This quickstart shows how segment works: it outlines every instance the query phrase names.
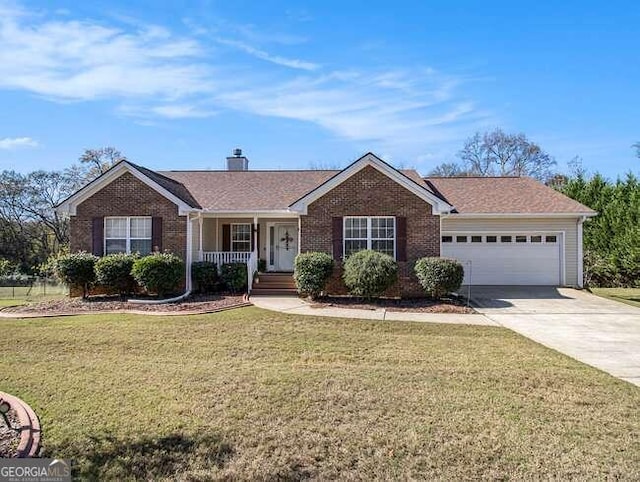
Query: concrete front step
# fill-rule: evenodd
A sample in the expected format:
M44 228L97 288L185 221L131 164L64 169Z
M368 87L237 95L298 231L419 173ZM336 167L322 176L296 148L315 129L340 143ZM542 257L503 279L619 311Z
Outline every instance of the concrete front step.
M291 273L263 273L258 276L257 282L253 284L253 291L266 292L266 291L273 292L277 291L281 292L292 293L296 293L296 286Z
M267 281L261 280L254 284L255 287L274 288L286 288L295 289L296 287L295 283L291 282L281 281Z
M257 296L261 295L276 296L282 296L297 295L297 289L289 289L259 288L255 284L251 294L252 296L256 295Z

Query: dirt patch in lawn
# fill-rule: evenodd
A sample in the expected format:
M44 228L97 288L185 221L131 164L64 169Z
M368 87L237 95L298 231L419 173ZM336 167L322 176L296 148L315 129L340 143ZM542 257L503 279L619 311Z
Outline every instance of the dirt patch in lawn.
M13 429L21 426L15 410L11 409L7 414L9 422L13 428L7 427L3 419L0 417L0 458L8 458L15 457L17 453L17 449L20 441L20 432Z
M412 312L435 313L456 313L464 314L476 312L471 308L466 305L466 300L453 298L441 300L423 299L382 299L367 301L362 299L349 297L327 297L315 301L311 301L311 306L318 308L335 307L351 309L359 309L372 310L385 309L391 312Z
M119 296L93 296L86 299L78 298L66 298L46 301L5 308L1 311L8 313L20 313L31 314L35 313L58 314L71 314L120 311L171 312L209 312L246 304L243 294L228 294L212 295L194 295L181 302L161 304L138 304L121 300Z

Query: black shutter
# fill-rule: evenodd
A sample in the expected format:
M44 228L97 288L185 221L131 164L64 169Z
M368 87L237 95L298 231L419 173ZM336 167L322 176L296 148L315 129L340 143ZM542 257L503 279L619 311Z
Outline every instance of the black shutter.
M163 236L163 217L152 217L152 252L162 252L163 248L162 244Z
M104 252L104 217L93 217L92 220L92 253L97 256L103 256Z
M222 227L222 251L228 252L231 251L231 225L227 224L223 224Z
M407 228L406 217L396 217L396 253L397 261L407 261Z
M343 251L343 217L332 217L332 238L333 256L334 260L338 261L342 261Z

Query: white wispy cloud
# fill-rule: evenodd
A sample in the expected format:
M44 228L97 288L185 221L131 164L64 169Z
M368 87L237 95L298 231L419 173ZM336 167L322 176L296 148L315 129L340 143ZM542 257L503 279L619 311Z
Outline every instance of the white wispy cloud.
M489 115L476 109L473 102L459 99L455 90L461 79L451 78L428 69L420 75L399 71L376 74L348 72L340 72L322 77L301 77L289 82L272 86L255 87L222 94L219 99L227 105L260 115L283 117L316 123L342 137L365 144L374 144L383 149L393 149L397 147L459 140L461 130L468 131L485 122Z
M163 99L174 99L214 90L211 84L213 71L210 65L200 61L203 53L198 43L189 38L177 38L163 28L152 27L127 32L115 26L105 26L95 22L64 19L41 20L37 17L21 11L12 10L0 16L0 87L26 90L58 100L85 100L114 97L159 97Z
M318 64L298 59L293 59L271 54L265 51L240 41L222 38L218 38L217 42L237 49L259 59L278 65L291 68L310 71L317 70L321 66Z
M90 101L103 98L115 101L117 114L134 117L137 121L150 122L160 119L204 118L229 110L297 120L316 124L337 136L352 141L364 149L378 149L382 152L411 152L426 159L438 152L435 145L460 141L482 125L495 124L495 119L464 94L464 84L473 80L422 66L372 69L354 65L347 70L272 53L278 47L307 41L283 34L265 49L254 26L227 27L223 36L220 28L190 28L195 36L179 35L165 27L132 22L77 20L72 17L30 13L18 7L4 8L0 0L0 88L26 91L56 101ZM265 61L259 69L238 55L228 56L229 48Z
M6 137L0 139L0 150L13 150L21 148L33 148L38 146L38 142L30 137Z

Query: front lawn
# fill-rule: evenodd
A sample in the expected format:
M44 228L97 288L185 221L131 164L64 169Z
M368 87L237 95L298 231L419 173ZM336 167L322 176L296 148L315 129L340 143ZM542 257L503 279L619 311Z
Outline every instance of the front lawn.
M640 288L590 288L590 291L599 296L622 302L633 306L640 307Z
M25 299L19 299L15 298L5 299L0 298L0 309L6 307L20 306L25 304L29 302Z
M41 417L47 456L73 459L78 477L106 479L302 479L476 479L481 478L640 479L640 390L501 328L298 317L249 308L215 314L159 318L134 315L94 315L28 320L0 320L0 388L25 399Z
M19 306L30 303L35 302L57 299L66 298L67 296L65 288L58 286L49 287L47 292L47 287L39 286L32 287L28 286L0 286L0 308L12 306Z

